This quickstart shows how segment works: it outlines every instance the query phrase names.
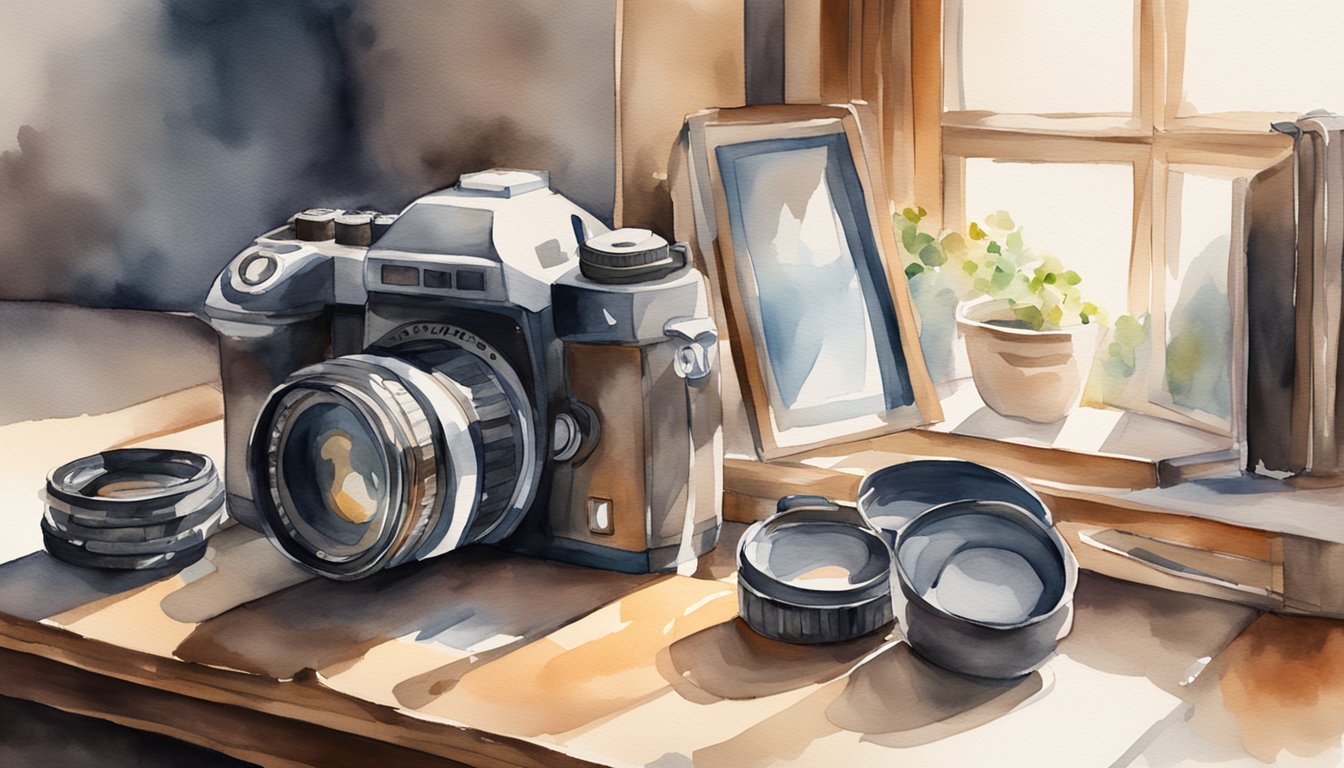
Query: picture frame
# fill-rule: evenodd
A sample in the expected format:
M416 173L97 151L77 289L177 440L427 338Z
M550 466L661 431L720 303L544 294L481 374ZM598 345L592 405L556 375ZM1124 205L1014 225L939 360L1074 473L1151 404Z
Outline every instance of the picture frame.
M688 116L683 138L696 243L712 285L758 457L769 460L878 436L942 420L941 409L919 345L917 318L901 267L873 132L864 130L863 103L836 105L776 105L707 110ZM777 299L762 301L761 281L770 284L765 293ZM771 231L778 213L781 229Z

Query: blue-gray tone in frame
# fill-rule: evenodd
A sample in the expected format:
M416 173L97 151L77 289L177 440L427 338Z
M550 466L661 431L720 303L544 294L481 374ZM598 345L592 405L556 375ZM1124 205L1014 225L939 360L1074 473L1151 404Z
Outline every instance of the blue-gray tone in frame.
M881 386L880 407L868 410L892 410L915 402L891 296L866 210L866 202L845 134L837 133L818 136L761 140L721 146L715 149L729 209L734 250L741 265L749 262L759 298L759 327L752 330L762 336L782 408L806 405L798 401L805 387L811 388L809 399L823 403L863 396L865 367L875 361ZM770 226L769 216L775 216L782 229L753 238L749 225ZM780 249L784 227L797 226L796 239ZM824 153L824 172L815 182L811 175L819 153ZM823 215L809 208L820 201L831 204L825 220L814 218ZM817 364L839 363L838 370L821 371L821 377L813 376ZM859 416L858 412L839 414L826 410L827 419ZM775 414L786 427L787 414Z

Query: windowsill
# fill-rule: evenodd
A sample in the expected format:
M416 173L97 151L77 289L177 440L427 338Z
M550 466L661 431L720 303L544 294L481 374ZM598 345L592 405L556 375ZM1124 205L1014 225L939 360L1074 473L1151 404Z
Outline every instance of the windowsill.
M1308 488L1303 483L1242 475L1230 439L1145 415L1109 409L1081 408L1058 425L1038 425L998 416L981 404L972 387L964 385L944 395L945 423L844 444L769 463L733 457L725 460L724 519L748 523L771 515L778 497L793 493L817 494L852 503L863 477L885 466L922 458L943 457L976 461L1013 474L1035 487L1052 510L1056 524L1083 568L1130 581L1242 603L1264 609L1344 617L1344 590L1336 589L1331 575L1344 567L1344 487ZM1166 572L1087 544L1088 535L1140 536L1137 546L1182 564L1243 582L1240 570L1252 570L1262 577L1242 586ZM1190 458L1183 452L1219 447L1224 449ZM1177 484L1158 488L1158 481L1184 475Z
M931 457L961 458L981 462L1021 477L1049 496L1127 514L1184 516L1266 533L1344 544L1344 487L1304 487L1303 483L1241 474L1231 438L1144 414L1109 408L1080 407L1060 423L1042 424L1001 416L985 406L969 379L939 386L945 421L930 426L827 448L764 465L754 460L727 459L726 488L731 498L726 515L746 522L769 513L774 499L789 493L816 493L851 501L862 477L876 469L903 461Z
M1032 480L1058 485L1130 491L1172 484L1206 473L1226 471L1234 444L1230 438L1143 414L1111 408L1080 407L1058 423L1044 424L1001 416L984 404L969 378L938 386L945 419L937 424L815 450L774 462L861 475L905 457L937 456L978 461Z
M1155 463L1196 455L1230 450L1234 445L1230 438L1144 414L1113 408L1079 407L1059 422L1044 424L1000 415L984 404L973 383L968 378L940 385L939 392L945 420L924 429L931 432L986 439L1063 451Z
M1102 488L1081 473L1072 481L1038 481L1043 486L1074 497L1118 504L1140 510L1180 514L1275 533L1283 533L1344 544L1344 487L1307 488L1298 483L1242 474L1232 438L1140 413L1111 408L1080 407L1059 423L1041 424L1000 416L983 403L970 380L960 380L939 387L945 421L926 427L927 431L1137 462L1152 462L1157 466L1160 486L1149 488Z
M1021 114L966 110L962 111L949 111L942 113L941 123L944 128L974 128L1016 133L1031 133L1081 137L1129 137L1140 140L1152 134L1144 130L1134 115L1118 113L1102 114Z

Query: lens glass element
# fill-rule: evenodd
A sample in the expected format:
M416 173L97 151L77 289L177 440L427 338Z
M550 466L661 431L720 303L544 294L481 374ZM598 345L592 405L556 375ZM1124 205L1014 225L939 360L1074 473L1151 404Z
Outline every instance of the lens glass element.
M316 550L332 558L359 554L376 539L380 528L376 523L386 512L388 501L388 471L378 440L361 418L347 406L324 401L306 408L289 423L279 463L279 478L287 494L294 501L292 522L297 534Z

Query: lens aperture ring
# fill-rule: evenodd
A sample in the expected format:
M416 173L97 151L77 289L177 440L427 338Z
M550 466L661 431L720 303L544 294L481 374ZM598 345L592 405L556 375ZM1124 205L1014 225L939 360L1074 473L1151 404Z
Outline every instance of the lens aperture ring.
M442 513L459 507L463 478L474 475L477 464L470 441L452 439L443 428L445 419L470 420L470 415L460 409L452 398L443 395L434 379L426 372L399 357L362 354L333 359L362 372L369 385L382 387L388 395L382 401L396 413L402 436L392 442L403 454L408 475L400 510L389 510L397 519L401 530L385 567L392 567L418 556L427 541L448 538L456 547L465 541L469 520L458 520Z
M382 379L382 384L398 407L409 440L403 450L407 466L411 471L411 481L405 486L409 496L405 501L411 522L406 528L404 536L394 546L395 553L388 566L395 565L408 559L426 534L440 503L438 484L438 454L429 415L403 383L395 379Z
M505 392L501 382L485 361L469 353L461 352L436 363L433 371L441 384L456 390L459 397L469 400L476 422L481 463L480 493L473 525L473 540L492 527L509 509L520 474L521 448L521 434L518 415Z

